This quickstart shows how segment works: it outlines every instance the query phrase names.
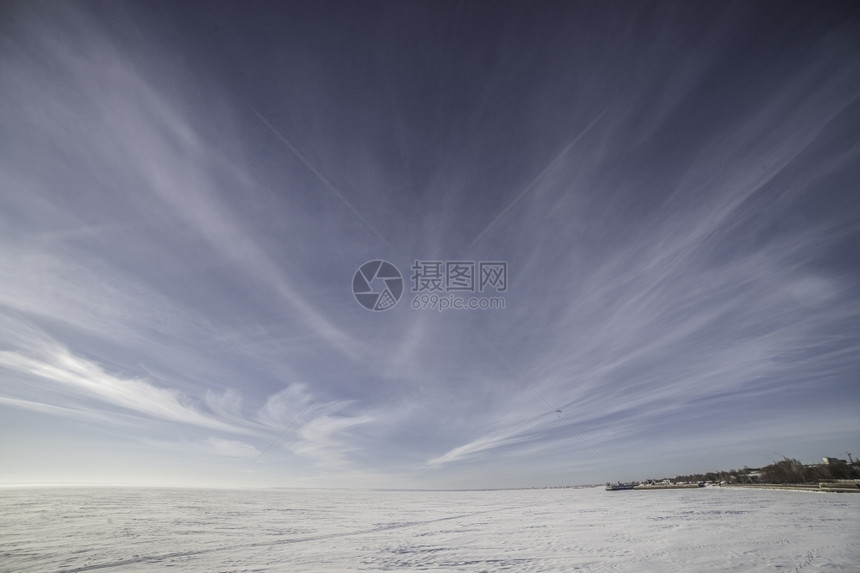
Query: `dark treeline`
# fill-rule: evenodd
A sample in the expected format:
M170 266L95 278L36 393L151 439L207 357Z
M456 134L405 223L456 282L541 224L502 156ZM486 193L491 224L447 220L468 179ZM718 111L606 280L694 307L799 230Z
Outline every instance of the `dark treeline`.
M700 481L735 483L790 484L812 484L827 480L860 479L860 462L847 463L840 461L823 464L806 465L795 459L786 458L761 468L751 468L745 467L740 470L721 471L677 476L674 481L679 482L702 482Z

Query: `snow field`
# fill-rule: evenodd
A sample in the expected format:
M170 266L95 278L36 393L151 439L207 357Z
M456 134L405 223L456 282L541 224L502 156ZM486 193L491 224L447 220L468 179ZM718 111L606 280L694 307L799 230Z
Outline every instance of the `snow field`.
M602 488L574 489L477 491L216 490L102 488L12 488L0 490L0 572L144 571L271 572L402 571L406 570L551 572L588 571L857 571L860 557L860 495L709 488L682 490L605 492Z

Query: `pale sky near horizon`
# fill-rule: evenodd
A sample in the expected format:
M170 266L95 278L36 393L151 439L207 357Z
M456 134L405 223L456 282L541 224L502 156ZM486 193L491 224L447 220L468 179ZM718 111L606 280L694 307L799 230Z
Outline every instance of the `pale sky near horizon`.
M0 483L108 483L166 485L484 488L597 483L767 464L785 455L810 462L860 449L860 5L853 2L405 2L5 2L0 5L0 476ZM387 310L367 311L353 294L358 267L375 260L388 261L403 277L399 301ZM428 273L434 263L475 262L473 291L453 277L436 292L415 289L415 261ZM466 310L420 308L432 295L501 301L505 308ZM478 288L480 263L504 263L508 281ZM365 286L379 293L387 283L378 277Z

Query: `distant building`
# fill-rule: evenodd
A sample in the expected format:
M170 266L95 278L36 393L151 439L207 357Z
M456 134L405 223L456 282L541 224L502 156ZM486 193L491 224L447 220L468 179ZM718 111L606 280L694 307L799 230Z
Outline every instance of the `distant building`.
M849 463L845 460L840 459L831 457L823 457L822 459L824 464L826 465L835 464L846 464Z

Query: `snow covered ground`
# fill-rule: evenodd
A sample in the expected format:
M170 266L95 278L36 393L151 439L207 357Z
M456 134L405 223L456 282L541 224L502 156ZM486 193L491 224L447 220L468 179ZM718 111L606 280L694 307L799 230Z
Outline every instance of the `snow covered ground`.
M10 488L0 490L0 572L140 571L251 572L276 571L302 572L431 570L436 571L752 571L858 571L860 553L860 495L706 488L687 490L605 492L603 488L458 492L414 491L132 489L128 488Z

